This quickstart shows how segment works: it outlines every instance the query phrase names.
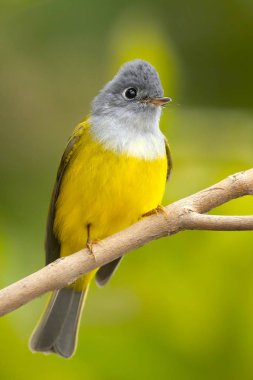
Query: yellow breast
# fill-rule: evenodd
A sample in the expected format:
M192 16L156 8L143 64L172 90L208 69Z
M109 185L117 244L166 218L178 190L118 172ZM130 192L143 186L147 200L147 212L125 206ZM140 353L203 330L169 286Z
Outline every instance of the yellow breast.
M87 239L87 224L91 225L90 231L92 240L102 239L124 228L137 221L141 216L157 206L162 200L166 181L167 163L166 156L156 159L148 160L115 153L107 149L101 144L96 142L91 135L88 128L83 135L77 148L72 157L62 181L60 192L56 205L56 214L54 226L55 232L62 244L62 255L70 254L85 247Z

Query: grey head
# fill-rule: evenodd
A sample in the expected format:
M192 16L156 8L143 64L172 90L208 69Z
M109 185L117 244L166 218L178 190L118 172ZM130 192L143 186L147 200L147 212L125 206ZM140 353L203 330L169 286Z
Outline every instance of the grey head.
M159 113L162 106L168 103L172 99L163 97L163 89L157 72L153 66L144 60L137 59L128 62L121 67L119 71L111 81L107 83L94 100L92 104L92 116L109 116L123 114L127 116L139 114L145 114L145 116L154 116L154 114Z

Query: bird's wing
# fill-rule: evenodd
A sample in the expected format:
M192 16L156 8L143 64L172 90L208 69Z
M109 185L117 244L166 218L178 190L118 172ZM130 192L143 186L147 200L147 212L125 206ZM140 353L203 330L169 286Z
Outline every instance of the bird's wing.
M172 158L169 145L166 139L165 140L165 145L167 160L167 182L169 179L171 174L172 168Z
M46 254L46 265L54 261L60 257L60 243L54 233L53 229L55 216L55 207L58 196L60 192L61 183L67 168L70 162L74 152L79 144L81 137L88 126L87 119L81 123L74 129L73 133L69 139L66 147L62 157L60 163L57 174L57 176L52 195L49 210L46 232L45 248Z

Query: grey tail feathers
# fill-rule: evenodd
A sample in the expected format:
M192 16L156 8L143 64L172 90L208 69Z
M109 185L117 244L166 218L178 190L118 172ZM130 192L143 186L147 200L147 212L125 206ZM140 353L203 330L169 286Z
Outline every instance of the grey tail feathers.
M77 291L73 288L69 287L54 291L47 308L42 318L31 337L30 342L30 350L45 353L55 353L65 358L68 358L73 355L76 346L78 327L82 309L85 293L87 289L83 291Z

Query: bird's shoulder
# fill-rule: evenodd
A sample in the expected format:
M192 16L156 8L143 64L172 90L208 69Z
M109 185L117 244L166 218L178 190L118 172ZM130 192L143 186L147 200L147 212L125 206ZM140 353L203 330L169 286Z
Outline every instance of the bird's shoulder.
M67 166L71 160L72 156L76 152L78 148L81 143L83 137L88 131L90 127L89 119L87 118L86 118L76 126L73 131L70 137L69 138L63 154L61 159L60 164L58 169L57 178L60 178L62 176L62 172Z
M54 230L54 222L56 209L55 208L58 197L61 190L61 186L63 178L67 168L69 165L73 156L78 149L79 145L81 144L82 138L89 129L90 124L87 117L82 122L78 124L69 138L65 149L60 162L54 187L51 199L48 216L47 225L45 245L46 255L46 265L53 261L57 259L60 255L60 243L55 235Z

